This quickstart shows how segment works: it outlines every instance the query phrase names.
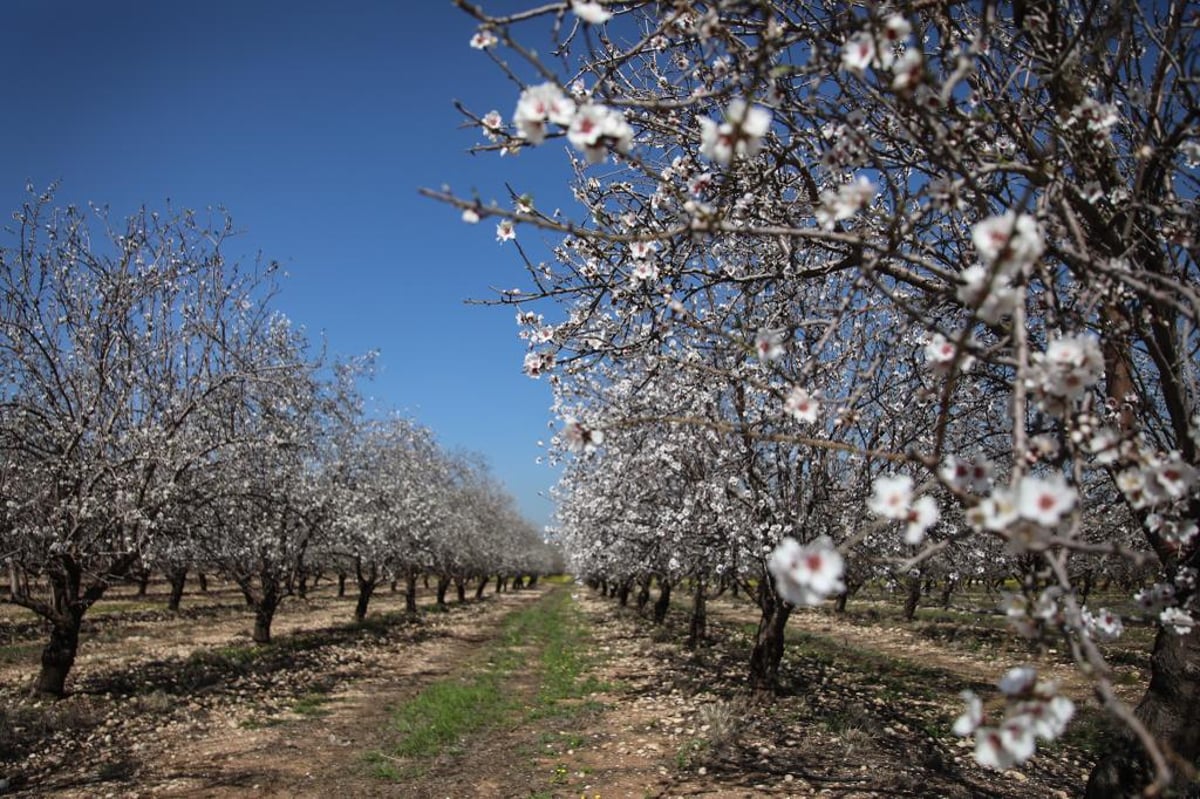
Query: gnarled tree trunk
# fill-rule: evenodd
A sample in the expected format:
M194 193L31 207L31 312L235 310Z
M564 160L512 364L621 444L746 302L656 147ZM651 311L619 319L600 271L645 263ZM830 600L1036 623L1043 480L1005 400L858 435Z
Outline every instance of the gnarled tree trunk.
M170 588L170 592L168 602L168 610L172 612L178 612L180 608L185 588L188 569L185 567L173 567L167 570L167 577Z
M756 695L773 694L778 688L779 669L784 650L786 625L792 608L778 597L768 578L760 582L758 596L761 615L749 664L749 686Z
M672 589L672 583L666 578L660 577L658 581L660 593L653 607L653 620L656 624L660 624L664 622L669 609Z
M377 567L373 562L369 568L364 569L361 560L356 558L356 580L359 591L355 611L355 620L360 621L365 619L371 597L380 580Z
M405 600L406 612L414 614L418 612L417 597L417 582L419 576L417 570L413 568L409 568L405 574Z

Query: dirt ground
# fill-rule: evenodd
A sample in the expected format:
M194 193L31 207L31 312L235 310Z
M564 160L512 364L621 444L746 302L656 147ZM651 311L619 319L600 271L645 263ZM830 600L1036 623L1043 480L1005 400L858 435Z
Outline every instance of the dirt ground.
M993 651L976 651L919 637L912 629L843 620L824 614L797 614L788 628L808 637L784 659L785 690L772 702L751 702L742 683L754 609L725 600L711 604L711 644L691 653L680 646L683 609L660 628L580 586L546 586L494 595L412 619L401 615L402 597L384 592L372 602L377 624L347 626L354 599L334 597L328 588L283 606L270 663L245 664L251 618L233 595L187 598L183 617L145 609L102 616L88 632L71 684L71 696L57 703L32 703L24 693L36 655L17 623L0 621L11 655L0 663L0 707L7 707L0 739L0 786L7 795L69 797L524 797L704 797L807 796L1068 797L1078 793L1091 763L1085 751L1061 743L1048 748L1021 772L989 773L974 764L969 743L949 734L964 686L985 692L1007 664ZM407 777L385 779L366 760L389 735L393 709L431 683L487 658L504 617L543 599L548 591L570 591L587 625L590 672L603 686L569 716L523 717L482 732ZM1041 666L1084 705L1086 693L1054 653L1041 654ZM504 689L521 702L532 702L539 676L532 665L510 676ZM911 688L911 680L932 682L928 691Z

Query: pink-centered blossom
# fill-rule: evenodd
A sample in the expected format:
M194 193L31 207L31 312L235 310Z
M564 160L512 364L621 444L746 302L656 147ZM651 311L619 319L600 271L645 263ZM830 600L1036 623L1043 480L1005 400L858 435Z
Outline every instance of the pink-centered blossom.
M751 105L741 98L734 98L725 110L725 121L719 123L707 117L699 117L701 143L700 152L709 159L723 165L728 165L734 158L754 156L760 151L762 139L770 129L772 114L768 109L755 105Z
M1022 477L1017 489L1017 504L1020 517L1045 527L1053 527L1074 508L1077 498L1077 491L1067 483L1062 475L1056 473L1044 478L1028 475Z
M568 140L578 149L584 153L587 161L592 164L601 163L607 156L610 148L620 153L627 153L630 148L633 137L633 130L621 113L601 105L588 104L579 107L569 125L567 133Z
M872 485L872 495L868 500L868 509L879 517L890 519L907 519L912 501L913 489L913 479L908 475L899 475L887 474L877 476Z
M757 357L764 362L775 360L781 357L784 353L783 343L785 339L783 332L778 330L763 328L756 333L754 348Z
M564 420L563 436L568 449L573 452L592 453L603 441L604 437L602 431L584 425L571 416L566 416Z
M938 522L940 514L935 500L929 496L922 496L915 500L911 505L906 516L905 541L911 545L919 545L924 539L926 532Z
M1035 219L1028 215L1008 211L1003 214L980 221L972 229L972 240L981 259L987 266L997 262L1010 274L1039 259L1044 250L1043 236Z
M490 28L482 28L473 35L470 41L470 46L475 49L483 50L494 46L499 41Z
M795 605L814 605L831 595L844 591L843 581L844 561L828 536L822 536L804 547L791 537L784 538L768 558L768 569L775 579L776 590L783 599Z
M860 31L851 36L844 44L842 50L842 65L844 69L856 74L863 74L876 58L876 46L874 37L869 31Z
M784 410L798 421L806 423L813 423L817 421L820 405L816 397L805 389L797 386L792 388L784 403Z
M519 136L534 144L539 144L543 142L547 132L546 127L547 121L564 127L570 125L575 114L576 106L574 101L565 95L560 87L553 83L548 82L524 89L521 93L513 118Z

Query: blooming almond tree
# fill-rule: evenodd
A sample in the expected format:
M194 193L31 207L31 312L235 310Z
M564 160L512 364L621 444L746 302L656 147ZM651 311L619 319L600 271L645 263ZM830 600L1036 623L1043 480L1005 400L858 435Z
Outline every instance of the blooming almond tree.
M676 415L670 405L632 416L615 407L564 408L564 440L585 459L601 458L618 427L689 424L719 430L736 442L792 440L805 463L824 450L844 458L864 521L845 519L827 542L776 529L769 558L782 601L809 601L839 589L835 565L877 530L907 546L895 570L903 575L974 539L993 539L1053 585L1038 622L1065 640L1105 706L1130 732L1096 768L1088 794L1106 796L1188 781L1200 756L1200 682L1189 665L1200 661L1200 636L1195 631L1200 459L1195 369L1200 299L1196 261L1198 133L1196 11L1185 1L1117 4L1086 0L847 7L844 3L758 0L727 3L552 3L501 16L460 1L488 38L487 50L524 86L509 99L514 116L467 114L483 131L482 150L513 152L565 138L578 215L548 215L523 204L514 210L437 190L428 193L478 218L496 216L511 238L522 224L562 233L554 265L526 261L531 288L499 298L505 302L552 301L558 312L521 307L527 371L559 383L606 386L608 365L663 357L663 373L692 371L732 388L734 400L707 414ZM1081 603L1071 558L1084 555L1158 563L1161 572L1141 597L1159 625L1147 694L1135 709L1118 700L1096 638L1120 629ZM1069 721L1070 709L1032 676L1000 682L1008 709L1002 719L982 718L971 699L959 730L975 737L978 762L998 768L1019 764ZM1141 530L1136 549L1092 525L1104 480L1123 504L1112 530ZM786 512L787 479L749 480L753 507ZM784 475L785 453L743 442L760 475Z
M215 409L255 376L253 362L226 333L237 329L249 334L257 323L254 310L271 295L269 271L242 270L224 261L219 248L232 227L220 214L207 221L189 212L160 214L144 210L118 224L100 209L53 208L50 193L33 199L15 215L17 227L0 253L0 369L0 449L3 502L0 547L16 576L9 600L45 618L50 630L35 691L60 696L77 652L81 622L88 608L136 565L170 549L185 530L179 523L196 494L198 476L230 440L211 423Z

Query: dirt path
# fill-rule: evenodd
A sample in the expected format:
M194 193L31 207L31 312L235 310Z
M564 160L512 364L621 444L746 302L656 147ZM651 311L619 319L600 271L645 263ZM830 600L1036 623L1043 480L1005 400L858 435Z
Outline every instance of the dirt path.
M319 712L310 718L296 713L273 717L270 726L245 728L240 711L210 727L210 734L165 747L160 756L146 759L155 765L141 776L148 797L243 797L249 793L266 797L331 796L337 794L358 797L409 795L369 775L362 756L377 746L381 732L388 727L392 707L416 694L425 684L452 673L477 656L492 638L500 619L540 597L537 591L503 594L488 603L457 609L425 640L400 642L376 652L367 674L323 697Z
M76 695L50 708L29 708L6 723L51 714L44 739L17 768L16 795L68 797L408 797L519 797L523 799L811 796L1043 797L1057 799L1075 793L1089 764L1084 754L1063 745L1042 754L1022 773L993 774L974 765L968 743L949 735L960 686L990 683L1003 666L992 652L967 653L892 626L856 624L823 615L798 613L790 628L817 636L803 646L790 646L785 670L794 689L768 704L750 704L742 683L753 609L720 601L710 605L713 645L692 653L680 647L681 609L659 628L583 588L545 586L538 590L506 593L409 620L350 629L344 624L351 601L318 596L306 607L294 606L282 617L273 661L245 663L247 620L242 608L218 608L205 620L149 620L100 632L108 639L81 658ZM514 707L506 721L474 734L412 771L383 775L366 756L387 757L395 709L432 683L487 667L507 617L567 591L580 620L590 688L565 702L546 706L543 643L521 643L522 664L504 675L504 690ZM840 656L839 646L888 661L886 669ZM383 594L375 607L386 614L400 607L403 598Z

